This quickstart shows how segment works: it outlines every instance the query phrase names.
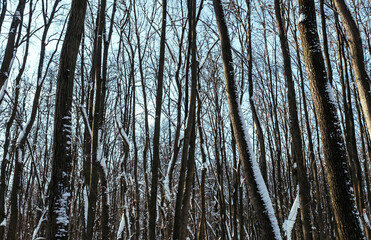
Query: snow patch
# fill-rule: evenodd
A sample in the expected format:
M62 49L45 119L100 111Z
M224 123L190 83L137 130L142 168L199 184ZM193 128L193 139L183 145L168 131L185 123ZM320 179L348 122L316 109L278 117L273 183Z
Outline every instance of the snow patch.
M88 201L87 186L85 186L83 191L84 203L84 217L85 227L87 227L88 211Z
M329 81L327 81L326 84L326 91L328 94L329 99L332 104L336 104L336 102L334 94L332 87L333 86L331 86Z
M129 140L127 134L125 132L121 123L121 120L120 122L116 113L116 122L118 129L119 127L119 132L121 136L127 145L128 147L129 145Z
M60 237L65 236L68 231L69 218L68 215L68 200L71 194L70 192L63 192L61 198L57 200L56 205L56 209L54 210L57 215L56 219L56 223L64 226L64 228L60 228L56 234L57 237Z
M83 116L83 117L85 120L87 124L86 123L90 136L91 138L92 136L92 130L90 125L89 124L88 117L85 106L83 105L80 106Z
M292 206L291 210L289 214L288 219L285 220L283 224L283 229L287 238L287 239L291 239L291 234L296 220L299 206L299 185L297 188L297 192L295 200Z
M2 88L1 87L0 96L0 102L2 100L5 94L6 89L8 84L8 78L7 78ZM5 74L7 74L6 72Z
M14 18L19 21L21 21L21 16L19 11L16 11L14 15Z
M304 22L307 18L307 17L304 13L300 13L298 23Z
M45 208L43 211L42 216L41 216L38 224L34 231L32 236L32 240L40 239L41 238L37 238L38 233L40 228L43 221L47 219L44 217L46 213L48 208Z
M272 226L274 234L276 239L282 239L279 228L278 223L272 204L266 185L261 173L259 166L253 154L252 148L249 140L250 138L242 112L239 100L239 95L237 92L236 96L237 96L235 100L237 104L238 113L240 118L243 130L245 141L248 146L248 149L250 157L250 161L252 168L255 180L257 184L258 192L264 204L265 210L267 213ZM234 89L238 89L237 87Z
M365 223L368 227L369 228L371 228L371 225L367 214L365 209L364 208L363 216Z
M124 228L125 221L124 212L121 217L119 228L117 234L117 239L118 239L122 238L122 235Z

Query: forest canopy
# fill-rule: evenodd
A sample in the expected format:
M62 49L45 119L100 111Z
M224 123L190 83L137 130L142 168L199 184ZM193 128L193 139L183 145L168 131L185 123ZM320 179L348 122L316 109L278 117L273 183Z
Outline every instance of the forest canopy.
M249 0L242 1L200 0L175 1L159 0L12 0L1 0L0 8L0 239L14 240L19 239L182 239L371 239L371 2L360 0Z

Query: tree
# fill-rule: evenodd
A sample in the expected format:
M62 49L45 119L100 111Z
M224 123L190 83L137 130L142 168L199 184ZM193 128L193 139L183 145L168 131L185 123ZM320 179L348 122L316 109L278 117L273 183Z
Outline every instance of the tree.
M276 20L277 20L278 32L284 65L284 73L286 82L290 124L289 126L293 149L293 153L294 165L297 165L297 181L299 184L299 194L300 210L304 239L312 239L311 215L310 208L310 188L307 176L305 162L305 157L303 151L301 130L299 124L297 109L296 97L294 83L292 77L291 61L289 48L283 23L281 13L281 4L279 0L274 1ZM296 170L294 166L294 171Z
M248 191L251 195L250 197L258 220L260 229L259 228L260 237L264 239L281 239L280 231L266 187L258 165L254 157L253 157L249 141L249 137L243 117L239 101L238 90L234 78L234 71L231 48L224 12L222 5L220 0L213 0L213 4L218 27L221 46L224 74L226 85L227 97L232 125L234 134L238 148L240 160L242 164L247 184Z
M160 55L159 59L157 80L156 101L155 124L154 134L153 139L153 156L151 169L152 173L151 189L150 193L149 206L149 212L148 239L155 239L156 235L157 196L158 180L158 174L160 163L160 130L162 102L163 90L163 80L164 76L163 74L164 70L165 50L166 27L167 9L166 11L167 4L167 0L162 0L162 23L161 30L160 51Z
M355 205L353 192L347 164L347 158L346 151L339 122L332 88L327 77L326 71L318 36L314 2L313 0L299 0L299 28L305 60L306 67L312 96L319 123L326 167L332 205L337 225L338 234L341 239L364 239L364 234L362 229L358 220L359 214Z
M53 148L52 171L50 185L48 219L48 239L68 239L69 213L71 190L71 174L72 160L71 156L72 126L72 116L71 112L72 104L72 99L74 80L76 61L82 34L87 4L87 0L73 0L71 6L71 11L65 36L61 52L59 66L57 81L56 98L54 122L54 135Z
M0 104L2 102L8 82L8 79L17 50L18 46L15 45L16 36L17 34L17 30L23 18L24 9L25 9L26 0L19 0L19 2L15 12L14 13L8 36L8 39L3 59L0 70ZM6 9L3 4L3 10Z
M367 73L364 60L363 47L362 41L359 30L353 18L351 13L344 0L334 0L335 5L338 11L344 25L346 31L349 38L349 44L350 48L352 65L357 85L359 91L359 95L363 113L365 117L366 122L369 135L371 137L371 102L370 83L371 81L369 76Z

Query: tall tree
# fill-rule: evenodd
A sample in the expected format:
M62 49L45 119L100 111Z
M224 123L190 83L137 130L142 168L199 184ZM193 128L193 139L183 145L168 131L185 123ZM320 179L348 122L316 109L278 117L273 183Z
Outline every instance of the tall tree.
M196 1L192 0L188 2L189 43L190 50L188 50L191 55L191 90L188 109L187 125L184 131L185 138L183 144L180 173L177 196L175 210L174 229L173 227L174 234L173 239L185 239L186 235L188 220L188 211L190 207L190 202L191 188L193 183L193 179L195 160L195 156L196 120L196 109L197 87L197 78L196 33Z
M69 211L71 192L71 176L72 158L71 154L72 130L72 101L76 61L79 49L84 23L87 4L87 0L73 0L71 6L71 10L64 41L61 52L57 79L56 98L54 122L54 132L52 166L52 171L50 185L48 219L48 239L68 239Z
M294 164L296 163L297 167L297 180L299 184L299 196L301 219L303 231L304 239L312 239L312 233L310 207L310 189L309 182L307 177L304 154L302 146L302 136L298 118L296 96L292 73L290 53L281 13L281 4L280 0L275 0L274 2L275 12L278 29L278 35L279 35L284 67L284 73L287 89L287 95L289 111L290 124L289 128L292 141Z
M148 239L156 239L156 227L157 205L157 197L158 179L158 175L160 163L160 138L161 114L162 106L163 84L164 72L165 50L166 25L167 9L167 0L162 0L162 23L161 30L160 49L160 53L158 69L157 78L156 103L155 118L155 124L153 140L153 147L152 172L151 189L150 193L149 206L149 214Z
M20 196L20 187L21 189L20 181L23 170L24 161L23 154L25 150L25 144L35 121L39 106L39 102L42 88L45 79L45 75L43 76L44 69L45 55L47 37L49 28L56 13L58 5L60 1L55 1L54 5L51 12L49 17L43 5L44 21L44 29L41 41L39 61L37 74L36 85L37 85L36 90L33 101L32 106L31 114L27 122L23 127L21 132L20 132L16 142L16 149L17 161L15 162L14 177L13 186L12 186L10 203L11 201L11 212L9 222L9 228L7 236L7 239L16 239L18 216L19 207L18 204L22 196ZM30 3L29 26L27 31L30 35L30 26L32 21L33 9L33 1L31 0Z
M259 237L263 239L281 239L281 235L269 195L264 181L258 165L253 155L247 130L244 120L239 100L239 92L234 77L234 69L232 57L231 45L222 4L220 0L213 0L213 4L218 28L221 46L224 74L226 85L227 98L229 107L229 111L234 134L238 148L240 160L242 164L246 180L248 190L259 224Z
M312 0L299 0L299 28L305 60L306 68L313 100L321 133L321 138L326 165L327 175L332 205L337 225L338 234L341 239L365 239L364 234L358 218L359 214L355 205L353 192L347 164L347 156L339 120L337 114L336 104L330 83L327 77L324 61L318 35L314 1Z
M371 137L371 96L370 87L371 81L366 69L364 58L362 41L358 27L349 9L344 0L333 0L338 11L345 28L347 34L349 39L349 44L351 56L352 65L358 89L361 104L363 113L365 117L366 122L369 135Z
M11 24L9 34L8 32L7 44L5 50L5 52L0 70L0 103L2 102L7 86L8 82L8 78L17 52L18 46L15 44L16 40L17 30L23 18L24 11L26 2L26 0L19 0L19 2L15 12L14 13ZM3 7L4 10L4 4Z

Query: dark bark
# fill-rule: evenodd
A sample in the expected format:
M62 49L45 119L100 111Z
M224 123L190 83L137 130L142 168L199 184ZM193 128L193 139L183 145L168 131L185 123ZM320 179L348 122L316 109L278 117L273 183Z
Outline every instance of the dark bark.
M239 95L234 76L234 71L230 41L223 8L220 0L213 0L213 4L219 32L219 38L221 42L222 57L228 104L234 134L238 148L241 162L246 179L248 191L253 205L259 227L259 237L263 239L281 239L276 217L275 216L269 196L262 197L262 191L267 191L265 184L258 165L252 155L246 130L244 121L239 102Z
M160 143L160 134L162 102L163 88L164 69L165 51L166 23L167 11L167 0L162 0L162 25L161 29L160 52L157 80L156 101L155 120L155 124L153 142L153 148L152 173L151 187L149 203L149 215L148 234L148 238L152 240L156 238L156 227L157 205L158 180L159 176L158 175L160 163L160 149L159 151Z
M297 165L298 180L299 186L299 196L301 220L304 239L312 239L311 215L310 208L310 201L311 203L309 181L307 177L304 154L302 146L302 136L298 118L296 96L294 84L292 77L292 72L289 48L281 14L280 0L275 0L274 3L279 36L284 66L284 72L287 89L287 95L289 111L289 126L293 149L293 155L294 161Z
M13 16L12 22L10 28L9 35L8 33L7 43L2 63L0 70L0 105L1 103L4 95L3 94L5 91L7 86L6 82L8 79L17 50L18 46L16 44L16 39L18 26L21 24L23 17L24 10L25 8L26 0L19 0L19 2L15 12Z
M70 177L72 164L71 147L72 113L71 115L72 105L72 99L75 67L83 29L87 3L87 0L73 0L64 42L61 51L57 83L55 113L52 168L49 197L48 228L48 239L68 239L69 211L71 191L71 182Z
M1 31L2 25L4 20L7 8L7 0L3 0L2 2L2 6L0 16L0 33Z
M299 23L299 28L304 54L307 72L314 104L321 133L321 137L324 155L326 163L327 175L332 205L337 225L338 232L341 239L364 239L364 235L358 220L358 213L355 206L347 162L346 151L338 118L336 106L333 97L332 88L327 77L318 35L314 2L313 0L299 0L299 12L300 16Z
M181 197L179 193L177 196L177 203L180 203L180 198L182 202L181 211L176 212L174 222L174 234L173 239L186 239L188 228L187 229L188 221L188 213L190 206L190 198L193 181L195 161L195 157L196 121L196 108L197 88L198 66L196 52L196 11L196 0L188 1L189 32L189 44L191 56L191 89L187 125L185 131L185 137L182 154L182 165L186 163L186 175L185 182L183 183L179 182L178 192L183 192ZM179 187L184 185L184 189Z
M352 65L359 93L360 101L362 109L366 122L369 135L371 136L371 101L370 84L371 80L367 72L364 60L362 39L361 38L359 30L355 22L351 13L344 0L334 0L335 5L338 11L345 28L347 34L349 39L348 43L350 48Z

